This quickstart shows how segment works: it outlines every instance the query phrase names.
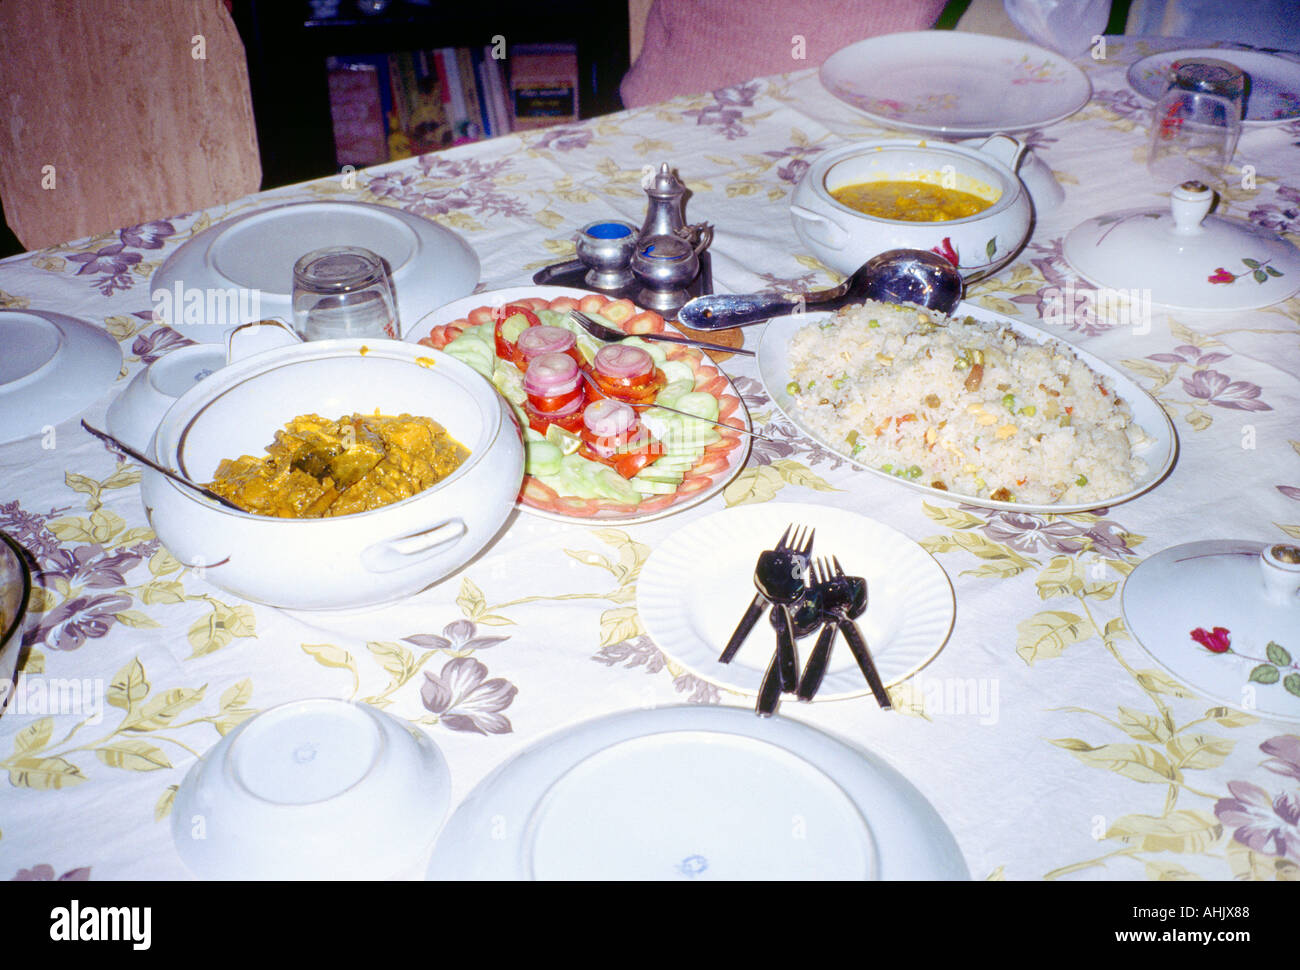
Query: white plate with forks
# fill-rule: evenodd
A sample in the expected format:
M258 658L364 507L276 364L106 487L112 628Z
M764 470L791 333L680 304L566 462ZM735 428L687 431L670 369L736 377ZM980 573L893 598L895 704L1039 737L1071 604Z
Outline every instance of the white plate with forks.
M866 578L868 585L868 607L857 621L885 686L901 682L929 663L944 646L953 625L955 606L951 583L940 564L909 537L866 516L833 507L800 503L770 502L733 507L694 521L658 545L641 570L636 587L638 616L647 632L661 650L692 673L712 683L746 695L756 696L775 647L775 635L767 615L760 619L730 664L719 663L717 659L756 592L752 578L759 553L772 547L791 523L816 530L812 556L836 556L847 574ZM817 700L849 698L871 693L842 636L836 642ZM815 638L806 638L797 644L802 664Z

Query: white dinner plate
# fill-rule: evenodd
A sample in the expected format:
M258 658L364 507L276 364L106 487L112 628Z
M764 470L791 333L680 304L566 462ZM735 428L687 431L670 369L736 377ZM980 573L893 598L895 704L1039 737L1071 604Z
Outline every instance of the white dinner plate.
M863 880L966 880L970 874L951 832L926 798L881 759L790 718L757 719L749 710L724 707L671 707L620 713L576 725L531 746L492 773L474 789L449 820L436 845L428 871L429 880Z
M713 470L698 473L675 494L650 496L635 506L617 506L613 503L542 494L530 488L531 476L526 476L519 506L530 513L557 521L629 524L653 520L696 506L720 492L741 471L750 452L751 438L742 434L738 443L723 455L706 453L693 471L707 466ZM476 293L452 302L427 314L412 325L403 324L402 339L414 342L428 336L432 329L464 318L478 306L503 307L514 301L535 297L550 300L568 296L577 299L601 294L579 288L552 286L526 285ZM702 352L692 350L703 358L703 363L726 382L719 396L720 403L731 407L730 415L747 430L752 428L750 417L738 392L724 371ZM666 332L677 332L672 323L666 321Z
M1004 325L1036 343L1055 341L1068 349L1095 372L1110 379L1118 396L1129 405L1133 418L1153 440L1134 452L1147 462L1148 472L1129 492L1081 504L1039 505L1000 501L938 489L893 475L854 460L851 455L820 439L797 418L787 386L791 381L789 370L789 343L802 327L830 316L828 312L796 314L775 318L766 324L757 353L759 376L771 401L801 432L865 471L948 502L961 502L985 508L1033 513L1069 513L1114 506L1143 494L1161 481L1173 466L1177 453L1177 436L1173 425L1163 408L1144 390L1120 370L1073 344L1056 338L1037 328L964 301L951 315L956 320L967 316Z
M228 218L197 235L171 254L153 276L149 286L156 313L164 316L163 322L193 341L220 343L234 326L257 319L277 318L292 324L292 270L298 258L315 249L349 244L373 250L388 263L401 324L418 318L433 308L474 290L480 270L477 255L459 235L434 222L396 208L371 203L324 201L287 203ZM195 319L196 299L202 299L203 317Z
M1070 116L1084 106L1091 96L1091 85L1082 71L1063 56L1041 47L1018 40L973 33L934 30L890 34L861 40L832 54L820 68L820 82L835 97L885 127L929 134L968 136L1024 131L1049 125Z
M948 577L938 562L907 536L866 516L825 505L771 502L726 509L694 521L660 543L642 568L636 586L638 615L647 633L664 653L706 681L750 695L757 695L775 647L775 634L767 616L760 620L729 664L718 663L718 658L756 592L753 579L758 554L773 547L790 524L816 529L813 556L836 556L847 574L865 577L868 585L868 607L857 621L885 686L893 685L916 673L936 656L948 638L954 619L954 596ZM869 693L869 688L845 641L838 637L817 700L841 699ZM811 636L798 643L800 659L804 661L816 638Z
M1245 110L1244 123L1252 125L1278 124L1300 117L1300 63L1267 53L1229 48L1204 47L1166 51L1145 57L1131 65L1127 73L1128 83L1137 94L1153 102L1159 100L1169 88L1168 70L1173 61L1190 57L1208 57L1234 64L1248 75L1250 85Z
M47 310L0 310L0 443L36 435L82 412L102 396L119 376L124 358L118 343L104 329L86 321Z
M1300 722L1300 599L1271 600L1261 574L1260 554L1265 543L1233 540L1206 540L1173 546L1147 558L1126 578L1121 597L1126 626L1143 648L1173 677L1211 699L1258 716ZM1192 636L1194 630L1210 636L1220 651L1212 650Z

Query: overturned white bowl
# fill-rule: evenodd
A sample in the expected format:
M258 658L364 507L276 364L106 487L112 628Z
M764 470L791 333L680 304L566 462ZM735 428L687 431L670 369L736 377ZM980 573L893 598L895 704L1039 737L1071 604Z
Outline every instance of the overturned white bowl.
M450 779L444 756L424 733L370 706L329 699L310 699L288 703L260 713L237 726L188 771L178 790L171 814L173 841L185 864L200 878L222 880L380 879L419 874L450 804Z
M249 600L289 609L322 610L370 606L407 597L456 571L493 540L513 508L523 476L523 437L503 398L482 376L456 359L426 347L395 341L332 340L292 346L261 353L221 369L181 396L160 422L153 443L154 458L197 482L211 482L222 459L261 454L279 429L296 416L314 413L333 419L349 413L427 416L445 427L471 454L457 470L431 488L399 502L367 512L321 519L274 518L225 509L147 468L143 473L142 492L147 516L159 538L179 561L200 570L210 583Z

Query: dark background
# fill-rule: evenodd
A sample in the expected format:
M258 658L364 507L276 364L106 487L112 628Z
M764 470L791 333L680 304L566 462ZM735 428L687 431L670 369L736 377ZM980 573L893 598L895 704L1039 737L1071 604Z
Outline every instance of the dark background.
M395 0L379 15L364 14L353 0L342 0L337 18L314 21L307 0L233 0L232 13L246 50L265 189L326 176L336 171L325 62L327 56L491 45L495 35L505 36L507 43L576 42L579 54L581 117L588 118L622 109L617 87L628 66L628 12L625 0L497 0L460 2ZM972 0L950 0L936 27L951 30ZM1131 0L1113 0L1107 33L1122 33ZM0 204L0 258L25 251L4 222Z

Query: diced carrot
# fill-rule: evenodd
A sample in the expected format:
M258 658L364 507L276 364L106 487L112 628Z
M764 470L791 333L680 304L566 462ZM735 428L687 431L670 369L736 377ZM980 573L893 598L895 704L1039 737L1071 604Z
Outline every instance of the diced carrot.
M663 317L654 311L643 311L632 316L621 326L624 331L632 334L661 333L665 330Z
M540 309L547 309L550 305L550 301L542 297L532 297L521 300L513 301L515 305L524 305L535 312Z
M446 337L446 342L449 343L459 337L463 332L463 328L454 323L443 326Z
M424 337L419 340L418 344L429 347L433 349L441 349L443 348L430 337Z
M606 319L621 326L622 323L638 313L638 307L627 298L607 303L601 310L601 315Z
M716 375L702 384L697 380L696 391L703 391L720 398L723 392L727 390L728 384L726 377L722 375Z
M562 312L579 308L579 301L571 297L563 296L551 300L549 304L549 309Z
M599 313L602 307L610 302L608 298L601 294L592 294L582 298L579 303L579 308L582 312L589 313Z
M484 306L473 309L468 315L468 323L474 325L495 324L494 308Z

